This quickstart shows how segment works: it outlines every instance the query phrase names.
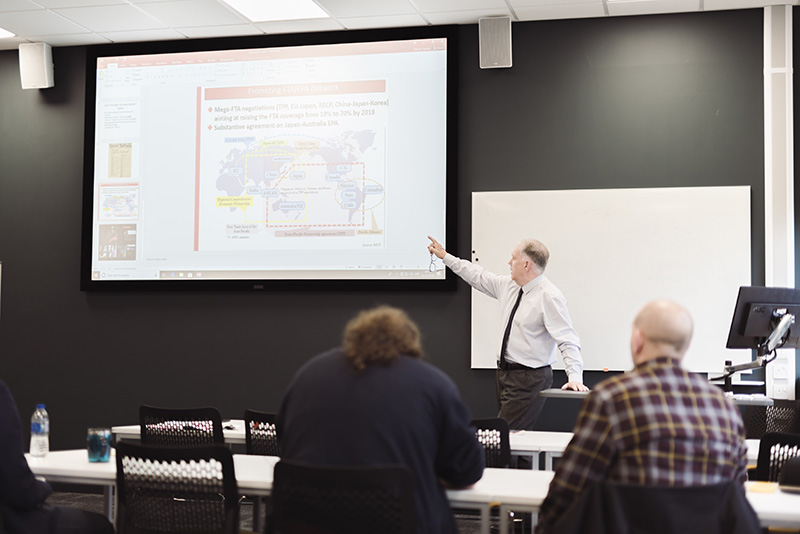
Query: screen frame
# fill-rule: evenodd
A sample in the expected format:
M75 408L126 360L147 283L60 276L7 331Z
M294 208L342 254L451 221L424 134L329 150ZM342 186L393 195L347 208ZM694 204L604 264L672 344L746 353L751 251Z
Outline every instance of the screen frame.
M458 26L426 26L419 27L253 36L109 44L88 46L86 56L86 90L84 132L83 197L81 247L80 289L87 292L102 291L304 291L308 290L359 291L453 291L457 288L455 275L444 267L444 278L432 280L402 279L312 279L142 280L112 280L100 281L92 279L93 219L95 155L96 83L98 58L116 56L277 47L435 38L447 38L447 96L446 141L445 241L453 251L457 240L457 190L458 108ZM420 242L420 249L428 244L426 240Z
M729 349L748 349L757 350L770 334L771 329L761 318L753 318L754 313L762 314L781 308L786 308L797 317L800 309L800 289L789 288L751 286L740 286L726 346ZM789 332L785 343L780 348L793 349L797 347L800 340L797 328L793 327Z

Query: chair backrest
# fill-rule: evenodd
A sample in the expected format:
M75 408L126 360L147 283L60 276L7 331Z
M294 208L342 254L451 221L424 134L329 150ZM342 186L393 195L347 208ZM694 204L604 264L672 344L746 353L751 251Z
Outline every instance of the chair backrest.
M409 534L417 532L413 479L409 471L404 466L320 466L282 460L275 465L272 497L274 534L371 534L379 532L383 534Z
M743 413L747 439L760 439L767 433L800 433L800 400L794 400L774 399L772 406L746 406Z
M777 482L782 468L787 460L800 455L800 434L772 433L767 433L760 439L759 452L756 468L753 479L764 481Z
M216 408L211 407L176 409L164 408L142 405L139 411L141 434L141 444L171 447L191 447L224 443L224 438L220 413Z
M560 516L553 528L547 531L551 534L583 534L587 532L612 533L684 534L688 532L710 534L761 534L759 519L746 497L742 484L731 481L701 486L646 486L602 481L584 490L569 509Z
M509 468L511 455L510 450L509 427L507 422L501 418L488 418L486 419L474 419L471 423L476 429L476 437L483 447L485 452L485 466L495 468Z
M280 456L277 435L276 423L277 414L261 412L247 409L244 414L246 443L246 453L259 455Z
M118 534L201 533L235 534L239 528L239 505L232 453L227 447L220 445L186 448L154 447L128 443L119 443L116 450L118 503L116 525Z
M778 481L782 490L796 492L800 491L800 456L795 456L795 457L787 459L782 468L780 474Z

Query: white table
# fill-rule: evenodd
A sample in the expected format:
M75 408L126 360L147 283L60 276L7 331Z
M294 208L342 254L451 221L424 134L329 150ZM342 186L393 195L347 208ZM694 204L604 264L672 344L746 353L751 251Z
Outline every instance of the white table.
M741 405L771 406L775 403L773 399L759 394L748 395L744 394L740 395L739 394L729 396L736 404ZM587 396L589 392L582 392L571 390L563 390L559 388L552 388L540 391L540 396L547 398L556 398L581 400Z
M758 458L760 443L760 439L747 439L745 441L747 448L747 465L756 465Z
M25 455L32 472L37 476L43 477L50 482L102 486L104 490L104 507L107 517L113 521L114 515L114 491L116 484L116 463L115 452L113 448L110 462L88 462L88 455L85 449L52 451L42 458L32 457L28 454ZM274 466L278 461L279 457L235 454L233 456L238 490L241 494L251 496L270 496L272 485L272 473Z
M240 419L232 419L223 422L223 433L225 442L231 444L246 444L245 421ZM115 442L122 440L139 440L141 436L141 429L139 424L129 425L115 426L111 428L112 433Z
M574 433L568 432L526 431L513 431L509 434L511 451L513 455L530 457L533 467L538 469L539 461L539 454L544 452L545 470L552 470L554 458L561 457ZM747 447L747 465L757 465L760 439L745 439Z
M777 483L752 481L745 484L747 499L756 512L763 527L787 528L796 529L800 528L800 494L784 492L779 489Z
M534 525L536 521L535 517L546 495L554 473L549 471L486 468L482 477L472 488L459 490L450 489L445 491L453 508L465 508L481 510L481 533L486 534L490 533L490 508L499 505L500 533L508 532L508 511L534 513Z
M470 489L447 490L447 495L453 507L475 509L480 511L482 532L489 532L489 509L493 506L500 506L501 532L505 532L508 510L537 513L546 495L553 473L549 471L543 471L489 468L484 471L483 478ZM107 463L90 463L85 449L62 451L53 451L43 458L26 457L33 473L54 482L59 482L102 486L107 489L106 495L112 496L116 481L116 463L114 459ZM746 486L748 499L755 510L763 527L800 527L800 495L780 491L775 484L759 482L748 482ZM239 493L255 496L270 496L272 487L273 467L280 460L276 457L234 454L234 461ZM106 508L109 518L113 517L112 498ZM766 494L756 489L767 489Z
M512 455L529 457L533 465L538 469L540 453L544 453L545 470L552 470L554 458L560 457L573 436L572 432L532 431L511 431L510 436L510 446ZM231 444L245 444L245 424L244 420L233 419L222 424L225 442ZM140 425L112 426L112 432L116 442L122 439L135 440L140 439ZM759 439L747 440L748 450L748 464L754 465L757 463ZM579 394L579 392L570 391L565 393Z
M510 443L510 447L512 455L525 456L530 458L534 469L538 469L539 463L539 454L544 453L545 470L552 471L553 465L553 459L562 455L569 442L573 436L573 432L529 431L511 431L509 435Z
M64 451L51 451L44 457L33 457L29 454L24 454L31 470L37 477L44 477L48 482L103 486L104 495L104 509L107 517L113 521L114 505L114 490L116 482L116 462L113 448L110 462L88 462L88 454L86 449Z
M553 473L546 471L499 469L485 469L482 479L471 488L458 490L447 490L447 495L453 507L478 510L481 514L481 528L483 533L489 534L490 512L491 506L501 506L501 525L505 525L504 518L509 510L536 512L544 499ZM104 490L106 515L113 521L114 490L116 485L116 457L105 463L90 463L85 449L78 450L52 451L44 458L34 458L26 455L30 468L36 476L43 476L47 481L102 486ZM274 465L279 461L279 457L233 454L234 466L239 494L251 496L267 496L271 495Z

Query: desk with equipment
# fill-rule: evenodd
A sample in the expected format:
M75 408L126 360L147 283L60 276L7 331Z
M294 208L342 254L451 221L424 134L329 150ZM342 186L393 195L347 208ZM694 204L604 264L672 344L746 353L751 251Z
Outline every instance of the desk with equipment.
M746 395L730 395L731 400L735 403L739 405L770 406L774 404L774 400L761 394ZM568 399L581 400L585 398L589 392L582 392L570 390L563 390L559 388L553 388L542 391L540 394L542 397L551 398Z
M766 366L778 357L777 349L797 349L800 345L800 334L794 326L795 319L800 313L800 290L792 288L764 287L740 287L726 346L729 349L748 349L757 351L755 360L732 366L730 361L726 360L723 375L710 380L724 380L724 391L731 391L731 377L734 373ZM786 385L788 393L788 379L784 378ZM777 392L778 388L773 384L773 390Z
M751 286L741 286L739 290L726 345L726 349L747 349L757 351L754 360L735 365L726 360L722 376L710 377L708 381L715 382L724 381L723 390L727 392L735 403L741 405L770 406L774 404L773 399L760 394L745 394L735 395L731 393L731 377L736 373L766 366L776 358L778 349L800 348L800 329L794 328L795 317L800 315L800 290L791 288L780 288ZM589 393L553 388L540 392L541 397L567 399L582 399Z

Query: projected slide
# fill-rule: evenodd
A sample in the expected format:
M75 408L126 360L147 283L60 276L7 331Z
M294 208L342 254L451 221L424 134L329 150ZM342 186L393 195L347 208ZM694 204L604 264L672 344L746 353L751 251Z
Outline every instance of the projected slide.
M388 128L388 103L385 80L372 81L206 90L202 107L200 180L198 250L235 249L239 250L288 249L301 250L309 246L309 238L316 238L313 247L360 250L364 241L356 236L367 236L371 244L385 246L385 198L386 132ZM277 95L273 97L250 97L251 93ZM247 133L244 137L231 137L231 131ZM304 95L283 97L285 92Z
M445 237L447 213L447 38L97 57L94 144L91 281L188 280L445 279L444 267L432 268L425 246L428 234Z

